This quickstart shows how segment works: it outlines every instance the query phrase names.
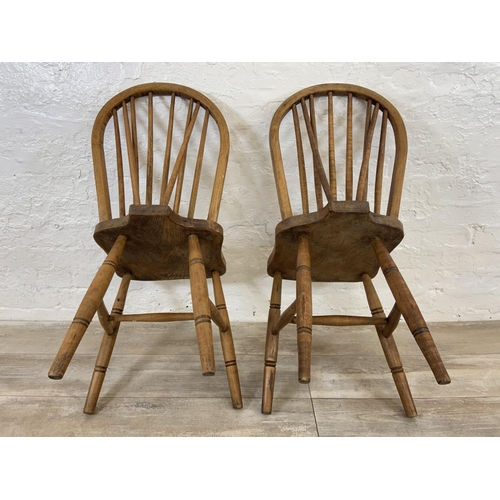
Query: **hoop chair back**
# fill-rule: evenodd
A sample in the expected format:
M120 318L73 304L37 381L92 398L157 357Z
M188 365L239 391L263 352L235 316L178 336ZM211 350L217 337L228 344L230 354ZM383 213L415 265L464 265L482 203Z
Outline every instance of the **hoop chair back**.
M170 83L149 83L132 87L116 95L105 104L96 118L92 133L92 151L100 222L127 215L129 205L168 205L175 213L184 217L205 219L216 222L218 217L229 152L229 134L225 119L215 104L204 95L188 87ZM200 206L198 199L210 201L208 206Z
M282 220L294 215L311 213L337 201L369 201L373 213L398 217L407 155L407 137L404 123L398 111L388 100L371 90L355 85L339 83L331 83L309 87L294 94L283 102L275 113L270 126L270 148ZM288 192L288 185L300 185L300 198ZM390 186L384 189L384 183Z

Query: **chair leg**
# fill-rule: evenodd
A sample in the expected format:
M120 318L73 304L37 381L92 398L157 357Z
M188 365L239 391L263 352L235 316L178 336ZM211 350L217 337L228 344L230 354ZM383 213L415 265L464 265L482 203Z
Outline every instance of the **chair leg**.
M298 362L298 378L300 383L310 383L311 364L312 324L312 299L311 276L309 244L307 236L303 235L299 237L297 261L296 282L296 290L297 300L296 304L297 326Z
M227 326L225 332L219 329L222 348L225 364L227 378L233 406L236 409L240 409L243 407L239 377L234 346L231 328L221 281L220 274L214 270L212 277L216 307L219 311Z
M197 235L190 235L188 239L189 243L189 268L191 291L195 324L197 338L198 342L202 372L204 376L208 376L215 375L215 370L214 352L209 297L206 276L206 272L202 256L199 241Z
M409 289L400 272L382 241L377 237L372 240L372 245L383 273L398 306L408 326L430 367L438 383L442 385L450 383L450 378L442 361L439 353L425 321Z
M405 412L406 416L410 417L414 417L418 415L414 402L395 341L391 334L387 339L382 333L384 327L380 325L375 326L386 359L394 380L399 395ZM362 278L369 306L373 317L381 317L386 318L381 303L370 278L367 274L363 274Z
M119 260L123 252L126 241L126 236L119 236L95 276L81 303L79 308L48 373L49 378L57 380L62 378L77 348L96 312L114 275Z
M274 276L268 317L266 341L263 384L262 397L262 403L261 410L263 414L272 414L272 409L278 351L279 333L273 336L272 331L279 319L280 315L282 286L282 280L281 273L277 272Z
M111 333L104 332L100 348L97 357L94 370L90 384L84 408L84 414L94 415L95 409L114 347L121 322L117 322L112 325ZM122 279L111 313L117 315L122 314L131 278L131 274L125 274Z

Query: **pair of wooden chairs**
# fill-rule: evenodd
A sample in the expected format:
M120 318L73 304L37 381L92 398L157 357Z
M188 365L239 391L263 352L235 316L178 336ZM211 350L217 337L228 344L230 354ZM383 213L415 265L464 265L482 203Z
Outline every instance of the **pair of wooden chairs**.
M417 414L393 335L402 314L440 385L451 382L423 317L390 254L403 238L403 227L398 218L407 152L406 130L398 111L384 98L368 89L348 84L326 84L307 88L291 96L277 109L270 127L270 148L282 220L276 227L275 246L268 262L268 272L273 281L266 340L262 403L262 413L271 414L276 371L279 331L290 322L297 324L298 374L300 383L310 383L312 324L334 326L374 324L407 416ZM203 375L215 375L212 323L218 326L233 408L242 408L242 399L231 329L220 277L226 270L222 251L223 229L217 222L229 152L229 132L222 113L205 95L187 87L163 82L134 86L111 99L98 114L92 132L92 150L100 221L95 228L94 239L107 253L78 310L49 372L49 378L61 380L88 326L96 312L104 332L83 412L93 415L122 321L194 321ZM130 280L148 281L190 279L193 313L123 314ZM311 282L363 282L372 316L313 316ZM392 311L386 317L372 282L380 267L396 300ZM296 300L281 314L282 280L296 280ZM115 272L122 280L110 314L102 301ZM214 303L209 297L207 281L213 279ZM287 184L300 186L299 192L288 192ZM383 190L384 181L389 182L389 189Z

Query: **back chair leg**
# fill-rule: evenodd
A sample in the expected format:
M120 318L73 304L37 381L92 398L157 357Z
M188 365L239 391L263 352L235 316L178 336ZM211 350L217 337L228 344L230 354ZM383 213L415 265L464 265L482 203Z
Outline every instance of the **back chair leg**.
M297 326L298 362L299 368L298 378L300 383L309 383L311 374L311 355L312 333L312 295L311 274L309 244L307 236L303 235L299 237L296 277L296 292L297 300L296 304Z
M222 348L225 364L227 378L233 406L236 409L240 409L243 407L240 384L235 352L231 328L221 281L220 275L217 271L213 271L212 277L214 292L215 304L221 315L227 327L225 331L219 329Z
M273 335L272 331L279 319L281 306L282 282L281 273L277 272L274 276L268 317L266 341L262 397L262 403L261 410L263 414L272 414L273 397L275 381L278 352L279 334Z
M114 347L121 322L116 322L111 325L111 329L110 333L104 332L100 348L97 357L94 370L88 392L84 408L84 414L94 414L95 409ZM114 315L122 315L131 278L131 274L125 274L122 279L111 313Z
M211 321L211 316L205 266L203 260L199 241L197 235L190 235L188 239L189 243L189 268L191 291L195 324L197 338L199 348L202 371L203 375L208 376L215 375L215 362Z
M391 334L387 339L382 333L384 327L380 325L375 326L387 362L393 376L394 381L403 406L406 416L410 417L414 417L418 415L414 402L395 341ZM370 278L367 274L363 274L362 278L369 306L373 317L379 317L386 318L381 303Z
M48 374L49 378L57 380L62 378L80 342L102 301L112 279L125 246L126 240L126 236L119 236L96 274L79 307L73 321L53 362Z
M380 238L377 237L372 240L372 245L383 273L399 308L409 328L428 363L438 383L442 385L447 384L451 381L442 361L439 353L425 321L408 287L395 263Z

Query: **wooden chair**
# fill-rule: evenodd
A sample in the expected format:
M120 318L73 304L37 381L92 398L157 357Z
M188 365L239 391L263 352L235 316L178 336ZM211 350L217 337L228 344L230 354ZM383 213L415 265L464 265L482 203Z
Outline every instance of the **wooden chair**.
M299 383L310 383L312 325L346 326L351 325L374 325L407 416L414 417L417 413L394 339L392 335L402 315L434 374L438 384L448 384L450 380L424 319L390 253L404 239L403 227L398 218L407 153L407 138L404 123L396 108L383 97L368 89L348 84L323 84L301 90L283 102L274 115L270 128L270 148L282 221L276 226L274 249L268 260L268 274L274 278L267 329L262 404L263 414L271 414L276 371L279 331L290 322L297 324L298 364ZM313 316L311 282L363 282L372 317L335 315ZM395 299L395 305L386 317L372 282L380 267ZM280 315L282 279L296 281L296 300ZM287 184L300 185L300 195L288 192ZM390 185L383 190L384 181Z
M229 152L229 134L225 120L219 109L207 97L188 87L167 83L150 83L133 87L118 94L105 104L97 116L92 133L92 151L100 222L95 227L94 238L107 255L85 295L49 372L49 378L58 380L62 378L89 324L97 311L104 333L83 412L93 415L121 322L126 321L145 321L164 322L194 320L203 375L215 375L215 365L211 321L219 328L229 387L233 408L242 408L242 401L233 340L220 277L227 270L222 253L223 229L217 222ZM122 314L130 280L148 281L190 279L193 312L136 314ZM115 272L122 280L110 315L104 305L103 298ZM207 279L212 277L215 303L209 299ZM203 217L195 219L195 212Z

